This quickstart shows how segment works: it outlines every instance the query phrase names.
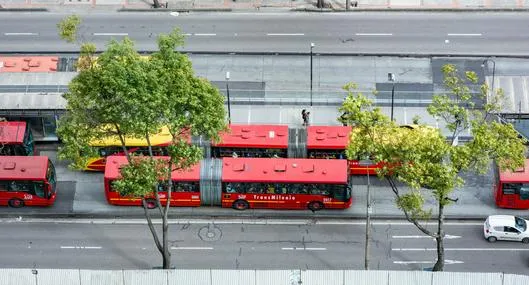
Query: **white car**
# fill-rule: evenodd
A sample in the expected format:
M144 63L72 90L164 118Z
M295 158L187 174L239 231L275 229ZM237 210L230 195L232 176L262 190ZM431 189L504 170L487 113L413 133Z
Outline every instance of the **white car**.
M490 215L486 220L484 224L484 237L490 242L494 242L498 240L519 241L525 243L529 243L529 236L528 221L522 218L516 216L508 215Z

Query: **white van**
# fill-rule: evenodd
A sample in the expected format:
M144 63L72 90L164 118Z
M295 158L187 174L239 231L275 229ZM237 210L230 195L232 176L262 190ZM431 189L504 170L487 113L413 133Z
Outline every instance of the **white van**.
M528 221L522 218L510 215L492 215L487 218L484 224L484 237L490 242L494 242L498 240L519 241L525 243L529 243L529 236Z

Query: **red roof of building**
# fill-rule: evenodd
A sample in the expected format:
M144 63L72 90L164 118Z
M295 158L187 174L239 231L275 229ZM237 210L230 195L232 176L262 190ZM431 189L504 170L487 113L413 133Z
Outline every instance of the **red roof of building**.
M293 159L271 158L223 158L222 179L223 182L266 182L289 183L323 183L340 184L347 183L348 179L348 168L346 160L328 159Z
M288 148L288 126L276 125L229 125L230 131L221 134L221 140L219 143L213 144L213 146L226 147L237 147L260 148Z
M106 158L105 172L104 179L119 179L121 176L119 170L122 165L128 164L126 156L110 156ZM182 171L173 171L172 176L172 180L185 181L200 181L200 164L197 164L188 170ZM156 159L168 159L168 157L156 157Z
M26 122L0 122L0 144L19 144L23 143L24 135L26 130L26 126L27 126Z
M345 126L309 126L307 129L307 149L345 149L348 143L349 135L351 131L351 127Z
M58 67L58 56L27 56L23 57L11 56L0 57L0 72L56 72Z
M512 172L510 171L500 172L500 181L503 182L524 183L529 183L529 159L526 159L525 164L525 166L520 169L519 170L519 171Z
M48 157L44 156L0 156L0 179L30 180L43 180L46 176L48 165Z

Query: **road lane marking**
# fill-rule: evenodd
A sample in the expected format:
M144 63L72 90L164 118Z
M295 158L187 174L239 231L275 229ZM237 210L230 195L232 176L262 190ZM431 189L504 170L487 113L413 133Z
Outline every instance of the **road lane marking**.
M397 239L404 239L408 238L413 239L428 238L432 238L432 239L434 238L430 236L420 235L412 235L410 236L392 236L392 238ZM460 238L463 236L449 235L445 235L445 239L455 239Z
M301 248L295 247L283 247L285 248L281 248L281 250L287 250L291 251L296 250L300 251L304 250L311 251L324 251L328 249L324 248L314 248L306 247L308 248L299 247Z
M128 36L128 33L93 33L94 36Z
M391 36L394 34L390 33L357 33L354 35L359 36Z
M216 36L216 34L214 33L196 33L193 35L198 36Z
M213 250L213 247L171 247L171 249L176 250Z
M465 37L463 36L474 37L478 37L483 35L480 33L449 33L446 35L451 36L460 36Z
M17 33L18 32L15 32L11 33L4 33L5 36L31 36L40 35L37 33L27 33L23 32Z
M59 248L64 249L102 249L102 247L98 246L62 246Z
M446 248L443 250L448 251L529 251L529 248ZM437 248L392 248L392 251L437 251Z
M304 36L304 33L267 33L267 36Z
M394 264L432 264L436 262L437 261L393 261ZM463 261L453 260L445 260L445 264L461 264L465 263Z

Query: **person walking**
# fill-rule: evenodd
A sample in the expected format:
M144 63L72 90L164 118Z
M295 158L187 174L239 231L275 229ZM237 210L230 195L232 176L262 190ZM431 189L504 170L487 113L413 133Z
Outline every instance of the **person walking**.
M303 126L308 126L309 124L309 118L310 112L307 112L306 109L303 109L301 113L302 114Z

